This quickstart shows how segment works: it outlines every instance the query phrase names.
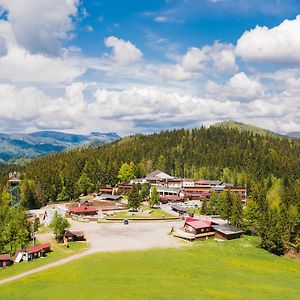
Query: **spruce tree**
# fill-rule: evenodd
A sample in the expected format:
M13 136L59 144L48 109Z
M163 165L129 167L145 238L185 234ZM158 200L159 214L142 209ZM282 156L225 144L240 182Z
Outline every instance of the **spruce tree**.
M135 211L139 208L141 204L141 200L139 192L137 186L134 184L133 183L132 187L128 193L128 207Z

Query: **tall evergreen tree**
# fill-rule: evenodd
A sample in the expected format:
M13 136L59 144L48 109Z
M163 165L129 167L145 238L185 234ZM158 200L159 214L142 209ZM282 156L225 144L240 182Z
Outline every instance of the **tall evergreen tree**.
M132 210L136 210L140 207L141 203L141 199L138 188L137 187L134 183L132 186L132 187L128 193L128 207L132 209Z

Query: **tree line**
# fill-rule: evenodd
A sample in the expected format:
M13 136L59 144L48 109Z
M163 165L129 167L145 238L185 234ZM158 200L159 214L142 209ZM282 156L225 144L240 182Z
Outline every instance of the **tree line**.
M259 234L262 238L262 246L270 250L273 246L264 235L271 237L273 241L278 238L277 244L296 241L299 236L299 212L300 194L299 190L300 170L300 141L296 139L285 139L280 137L262 136L247 132L240 132L234 129L213 128L185 129L168 131L147 135L137 135L124 138L119 141L92 149L86 148L59 153L35 159L16 170L22 173L21 197L23 206L27 208L33 208L40 207L50 202L78 199L79 195L99 190L101 186L113 186L120 181L127 181L131 179L144 177L148 172L159 169L174 176L195 179L216 179L232 183L237 186L245 186L252 197L245 209L241 210L240 204L236 200L234 196L226 195L212 196L211 200L205 204L203 209L213 213L218 211L223 216L254 234ZM8 201L6 183L8 173L15 170L16 166L0 167L0 180L2 184L3 199Z

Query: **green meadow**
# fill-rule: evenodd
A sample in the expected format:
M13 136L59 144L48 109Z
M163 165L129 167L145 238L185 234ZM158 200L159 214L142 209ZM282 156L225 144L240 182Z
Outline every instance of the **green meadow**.
M256 239L245 237L243 239L226 242L217 242L213 240L200 241L180 248L112 253L102 253L91 255L69 263L1 286L0 298L8 300L13 299L105 299L243 299L300 299L300 262L284 257L276 257L258 248Z
M88 248L89 248L89 244L86 242L76 242L70 243L68 248L61 244L57 244L54 240L51 243L51 249L54 251L47 253L46 257L41 258L37 259L27 262L16 263L12 266L2 269L0 267L0 280L28 271L47 264L54 262L72 255L82 252ZM1 293L0 294L0 300L2 300Z

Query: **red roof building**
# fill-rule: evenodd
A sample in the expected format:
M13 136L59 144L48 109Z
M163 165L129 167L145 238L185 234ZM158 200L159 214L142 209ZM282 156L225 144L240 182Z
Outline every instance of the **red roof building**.
M47 244L45 244L33 246L25 248L25 252L27 252L29 254L34 254L40 252L49 252L51 249L51 244L49 243Z
M186 218L185 220L184 227L185 231L190 233L199 234L209 232L213 231L212 230L211 221L195 219L193 218Z
M48 243L46 244L31 246L17 252L14 257L14 261L18 263L22 261L28 261L33 259L38 258L45 256L45 252L46 253L51 251L51 245L52 244Z
M96 207L88 206L81 206L79 207L75 207L69 208L68 212L69 214L80 215L97 215L98 209L94 208Z

